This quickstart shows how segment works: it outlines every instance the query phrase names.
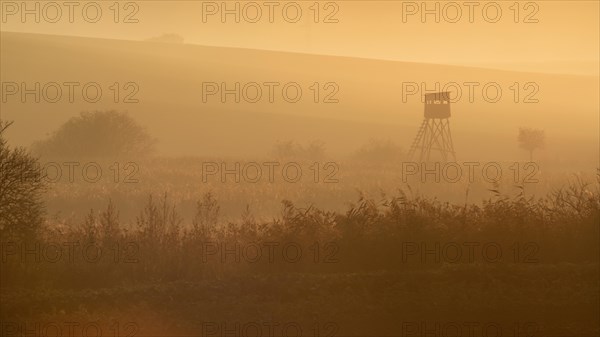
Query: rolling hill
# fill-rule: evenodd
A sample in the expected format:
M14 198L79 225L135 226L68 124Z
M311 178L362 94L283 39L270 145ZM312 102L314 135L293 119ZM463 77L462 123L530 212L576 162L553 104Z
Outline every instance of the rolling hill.
M303 142L315 139L323 140L332 153L349 153L371 138L389 138L405 147L409 145L422 118L421 90L403 100L403 89L408 84L434 91L436 82L453 92L462 91L462 96L453 106L452 129L457 150L463 159L476 158L481 160L524 159L516 144L516 132L522 126L544 128L548 136L547 157L552 158L583 158L597 155L598 133L598 77L509 71L480 68L244 49L193 45L2 32L0 36L0 78L3 83L2 118L16 121L9 135L14 144L27 145L53 131L66 120L82 111L111 109L126 110L160 140L160 151L166 154L239 155L265 154L276 140L293 139ZM62 97L52 104L42 96L39 103L34 102L34 95L26 95L23 102L18 95L7 95L8 85L25 83L30 90L36 82L47 87L47 97L54 98L56 86L61 87ZM223 103L217 94L203 99L203 82L219 84L224 82L229 90L240 82L240 93L247 90L236 104L234 94L227 94ZM103 92L99 102L89 103L83 99L81 88L87 83L97 83ZM288 83L288 100L293 100L295 88L300 87L303 94L296 103L287 102L281 90ZM74 102L69 102L69 88L64 82L78 82L73 92ZM125 97L136 90L137 103L124 103ZM324 103L328 94L334 93L338 103ZM492 102L496 88L501 88L502 94L497 102ZM269 84L274 81L273 102L269 102ZM248 102L256 97L258 87L262 93L257 103ZM114 83L118 83L119 93L116 104ZM318 83L318 103L314 103L316 90L314 83ZM93 98L95 90L93 84L88 91ZM484 97L482 87L487 87L488 95ZM470 85L473 101L469 101ZM524 103L536 99L537 103Z

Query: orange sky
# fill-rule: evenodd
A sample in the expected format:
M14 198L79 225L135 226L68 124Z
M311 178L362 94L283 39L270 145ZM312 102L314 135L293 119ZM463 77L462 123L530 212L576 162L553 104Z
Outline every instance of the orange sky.
M210 2L196 1L135 1L125 9L123 2L118 15L119 23L114 22L115 12L112 1L100 1L103 16L95 23L86 23L81 14L81 6L75 8L73 16L75 23L69 23L67 7L62 6L63 15L57 23L45 22L43 12L39 23L35 23L33 15L26 16L26 22L22 23L20 12L11 13L13 4L20 2L2 0L1 31L11 31L140 40L170 33L181 35L187 43L303 52L438 63L483 64L514 63L547 63L557 68L557 61L584 62L594 65L599 58L599 1L520 1L518 16L513 1L481 2L474 8L473 23L469 23L469 7L458 1L462 16L456 23L450 23L456 12L449 2L440 2L441 23L434 22L434 15L427 15L425 24L420 20L421 7L412 15L407 15L412 5L422 2L380 1L354 1L320 2L318 20L323 22L330 13L337 23L311 23L315 17L314 1L296 1L303 12L298 23L287 23L282 13L283 1L274 7L273 23L269 23L268 6L263 2L257 2L263 12L257 23L245 22L242 15L239 23L234 23L234 15L227 16L227 22L221 23L219 12L203 21L203 6L210 6ZM496 23L486 22L486 18L494 19L495 13L494 4L499 4L502 14ZM138 23L123 23L126 16L135 12L130 18L137 19ZM55 9L47 7L47 17L55 17ZM253 7L246 7L248 16L254 16ZM485 5L489 15L485 18L481 12ZM287 9L293 19L295 7ZM239 2L242 11L249 2ZM226 6L235 7L235 1L228 1ZM428 9L433 7L436 2L427 2ZM526 19L539 21L525 24ZM47 2L40 2L42 10ZM31 9L34 2L27 2ZM403 12L407 17L403 23Z

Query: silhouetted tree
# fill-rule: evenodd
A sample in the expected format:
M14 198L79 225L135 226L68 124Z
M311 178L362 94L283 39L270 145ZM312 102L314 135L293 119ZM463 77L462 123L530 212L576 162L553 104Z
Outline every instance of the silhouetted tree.
M397 145L390 140L378 139L370 139L368 143L364 144L354 155L356 159L371 162L391 162L403 157L404 154L402 148Z
M138 123L125 113L114 111L97 111L95 112L82 112L80 116L71 118L46 140L35 143L33 147L34 152L41 155L72 158L91 157L110 158L127 156L136 157L148 155L155 151L155 142L146 131Z
M43 217L43 204L41 197L45 189L45 184L42 178L37 159L32 156L23 148L10 148L5 137L5 131L12 123L0 121L0 235L3 240L11 238L25 240L33 238L41 225Z
M301 151L302 153L302 146L299 144L291 140L284 141L279 141L274 145L273 152L274 156L278 158L287 158L294 157L298 156Z
M316 160L322 159L325 155L325 143L319 140L315 140L309 143L308 143L306 147L296 142L291 140L285 141L279 141L275 144L272 152L275 157L280 158L285 158Z
M534 150L543 148L545 145L545 134L544 130L539 129L525 128L520 128L519 131L518 138L519 146L523 149L528 150L530 157L530 161L532 161L533 154Z
M308 144L304 150L305 155L308 159L315 160L321 159L326 156L325 155L325 143L322 141L318 140L314 140Z

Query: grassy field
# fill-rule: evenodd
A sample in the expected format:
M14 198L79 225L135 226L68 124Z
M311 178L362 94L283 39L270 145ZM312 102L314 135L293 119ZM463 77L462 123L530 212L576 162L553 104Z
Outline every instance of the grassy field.
M489 185L482 180L470 184L472 194L466 195L460 186L456 190L457 203L427 196L435 192L452 200L453 187L465 182L446 184L447 195L434 183L421 185L407 180L404 189L396 167L363 166L350 172L340 169L339 183L315 183L311 180L294 183L213 183L203 187L198 160L179 160L178 166L166 160L140 172L138 184L116 184L109 179L92 184L57 182L50 191L49 207L88 209L95 197L102 206L81 216L74 211L70 217L55 216L31 243L2 238L2 261L1 316L3 336L21 336L26 329L39 329L38 334L57 326L65 332L72 321L79 324L72 328L84 335L84 329L102 329L103 335L138 336L392 336L489 336L595 336L599 334L599 254L600 194L593 174L587 185L584 178L526 185L503 182ZM476 186L488 197L474 201ZM357 193L361 186L371 186L367 193ZM514 186L511 193L504 192L502 187Z
M522 194L526 197L540 198L573 182L579 181L595 184L597 179L595 170L583 167L577 171L547 168L556 167L555 163L531 164L524 162L459 162L454 166L425 166L399 161L368 161L349 158L322 158L312 161L293 158L265 157L241 159L205 157L159 158L147 160L119 160L102 162L95 159L84 160L46 159L41 163L48 175L51 187L46 196L47 213L55 224L75 225L92 209L99 210L105 208L109 198L119 207L123 222L133 222L150 194L159 197L166 193L171 201L176 203L180 214L189 221L195 212L196 204L205 194L212 193L219 201L221 221L236 221L248 205L255 218L269 220L280 215L282 200L290 200L302 207L316 206L326 210L343 212L362 195L375 199L398 194L400 190L410 197L425 197L458 204L482 204L483 200L493 199L499 196L515 197ZM69 174L69 163L77 163ZM102 174L95 180L97 170L95 164Z

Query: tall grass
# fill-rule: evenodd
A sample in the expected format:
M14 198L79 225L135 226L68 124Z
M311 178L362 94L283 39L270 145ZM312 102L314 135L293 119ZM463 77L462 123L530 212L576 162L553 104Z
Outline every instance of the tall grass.
M195 211L187 221L166 193L158 197L151 195L141 207L135 223L121 223L117 206L109 199L106 208L100 212L92 211L74 227L47 226L36 243L9 242L3 238L2 287L29 286L58 287L105 287L133 282L214 279L235 275L254 275L295 272L302 273L326 273L418 269L439 269L449 264L482 263L461 259L457 262L444 260L425 262L416 255L407 259L407 249L422 246L430 250L439 245L474 243L479 246L494 244L503 248L503 258L491 264L498 266L521 263L563 263L582 264L599 262L600 193L597 186L575 180L565 187L554 190L542 198L526 197L524 193L508 197L497 190L481 204L455 204L412 194L410 190L400 191L394 196L385 196L375 199L362 196L344 212L327 211L314 206L298 207L288 199L282 202L280 215L269 220L256 220L248 206L238 221L223 221L220 217L220 207L215 195L207 194L197 202ZM102 249L104 256L97 262L86 261L78 254L73 262L63 258L58 262L23 260L18 255L6 255L9 245L47 246L52 243L64 244L72 241L80 247L93 245ZM300 261L292 263L280 258L251 261L207 253L219 246L221 251L256 244L263 248L266 243L276 244L280 247L292 243L301 247L306 255Z

